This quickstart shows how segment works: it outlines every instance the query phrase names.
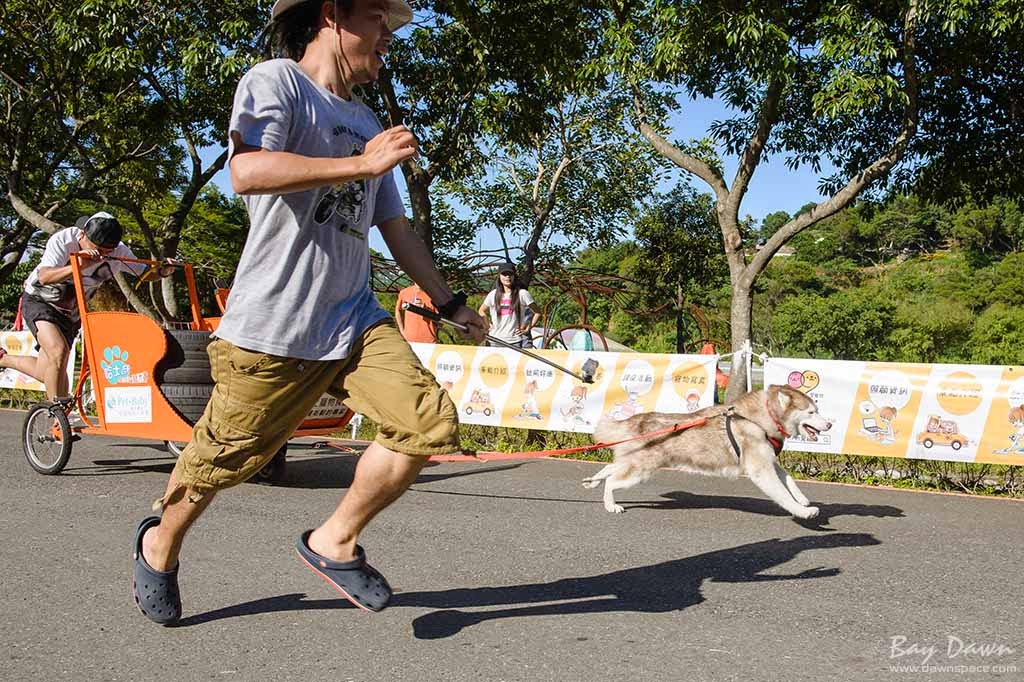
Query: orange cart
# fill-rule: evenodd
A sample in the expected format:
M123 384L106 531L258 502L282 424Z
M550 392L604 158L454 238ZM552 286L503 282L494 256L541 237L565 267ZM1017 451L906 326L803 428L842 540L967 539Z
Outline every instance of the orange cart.
M91 434L163 440L174 455L180 454L180 444L191 439L192 427L204 411L213 387L206 347L221 317L202 317L192 265L179 264L187 284L191 322L160 325L148 317L134 312L89 311L83 292L81 271L83 256L72 254L71 263L81 319L82 361L72 398L54 403L42 402L32 407L25 418L22 442L28 462L39 474L59 474L68 463L74 441ZM324 435L343 430L353 413L335 398L325 395L313 408L294 436ZM286 444L257 476L271 481L284 473ZM162 263L148 260L118 259L148 265L140 280L152 279ZM72 427L68 416L76 407L83 423ZM217 299L222 311L226 292L218 291Z

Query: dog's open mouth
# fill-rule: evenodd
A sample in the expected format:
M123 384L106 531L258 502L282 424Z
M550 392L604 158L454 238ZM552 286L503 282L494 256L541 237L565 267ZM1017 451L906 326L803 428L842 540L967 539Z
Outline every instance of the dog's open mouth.
M802 427L808 439L812 441L817 441L818 437L819 431L813 427L805 423Z

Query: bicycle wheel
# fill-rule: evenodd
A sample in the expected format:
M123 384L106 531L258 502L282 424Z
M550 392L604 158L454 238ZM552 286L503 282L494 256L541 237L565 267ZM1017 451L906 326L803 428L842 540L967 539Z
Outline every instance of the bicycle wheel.
M98 418L98 413L96 405L95 395L93 391L93 381L91 375L84 380L82 386L81 409L81 414L83 418L88 418L90 422L95 423Z
M260 469L253 478L254 481L260 483L272 483L281 481L284 477L287 465L286 464L287 442L275 454L274 458Z
M34 470L45 475L59 474L67 464L72 448L72 434L67 415L59 406L45 402L34 405L29 411L24 422L23 431L23 447L27 460Z
M184 442L170 441L164 441L167 451L176 458L180 457L188 443Z

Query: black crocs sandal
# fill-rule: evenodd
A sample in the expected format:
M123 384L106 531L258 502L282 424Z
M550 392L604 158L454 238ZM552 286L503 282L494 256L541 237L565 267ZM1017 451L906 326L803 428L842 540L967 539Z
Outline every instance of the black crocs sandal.
M312 529L302 534L296 544L296 551L302 561L347 599L361 609L377 612L386 607L392 595L392 591L384 576L366 562L365 553L361 546L356 546L356 558L346 562L334 561L321 556L309 548L308 541Z
M133 580L132 591L135 602L141 612L152 621L164 625L172 624L180 618L182 609L178 584L178 567L166 572L153 569L145 561L142 551L142 539L149 528L159 525L161 518L153 516L145 519L137 527L133 549Z

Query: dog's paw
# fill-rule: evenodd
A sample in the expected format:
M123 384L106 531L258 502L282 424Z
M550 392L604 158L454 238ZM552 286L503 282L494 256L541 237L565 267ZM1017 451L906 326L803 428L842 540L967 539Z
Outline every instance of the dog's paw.
M625 509L621 505L617 504L613 504L611 505L606 505L605 507L608 512L618 514L624 513Z
M597 487L601 481L599 480L584 479L582 483L583 487L588 488L588 489Z
M820 512L820 508L811 506L809 507L805 507L796 517L806 520L812 519L817 517Z

